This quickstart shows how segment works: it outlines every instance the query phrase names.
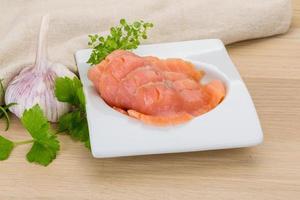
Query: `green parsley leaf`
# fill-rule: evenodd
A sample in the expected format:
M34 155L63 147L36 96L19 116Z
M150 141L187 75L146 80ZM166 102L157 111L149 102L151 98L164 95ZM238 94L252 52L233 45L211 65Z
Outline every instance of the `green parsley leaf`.
M29 162L33 162L46 166L52 162L56 157L58 150L59 152L60 145L59 147L59 142L56 138L56 136L52 136L44 140L35 141L33 144L32 148L30 150L27 154L27 159Z
M80 141L86 143L84 144L89 144L89 134L85 108L85 98L81 81L76 77L72 79L66 77L63 78L57 78L55 82L55 94L58 100L73 105L73 110L70 112L63 115L59 118L58 129L59 132L64 132L70 135L72 139ZM89 145L85 145L88 147L89 149Z
M73 119L74 112L71 112L67 113L63 115L59 118L58 125L58 131L61 132L68 131L73 125L72 121Z
M14 143L11 141L1 136L0 137L0 160L6 160L9 156L14 147Z
M75 76L72 80L68 77L58 77L55 82L55 94L58 100L62 102L66 102L71 104L72 105L76 106L81 104L82 99L79 98L77 93L79 93L78 90L82 90L82 85L80 80L76 77Z
M85 98L82 86L78 89L77 88L76 95L76 96L78 99L80 109L85 112L85 107L86 101L85 103Z
M80 113L82 112L78 110L73 112L67 113L61 117L60 116L59 123L59 131L65 131L70 135L72 139L77 140L84 142L88 140L89 140L89 136L88 127L87 121L84 113Z
M35 139L46 138L44 137L50 134L49 126L50 127L46 117L44 116L43 112L38 104L30 108L25 110L21 119L21 121L23 125L31 135L32 137L33 138Z
M141 20L133 22L132 24L128 24L125 19L121 19L119 25L110 29L110 35L105 37L97 35L98 34L88 36L89 38L88 44L91 49L92 47L92 52L89 59L87 63L94 65L99 63L109 54L115 50L119 49L128 50L136 49L140 43L140 39L147 39L147 31L154 26L152 23L145 22Z
M56 155L60 148L59 142L56 137L52 132L49 124L46 117L44 115L42 110L38 105L34 105L30 110L25 110L21 119L22 124L27 130L30 134L34 140L33 146L27 155L27 160L30 162L34 162L46 166L50 163L56 158Z

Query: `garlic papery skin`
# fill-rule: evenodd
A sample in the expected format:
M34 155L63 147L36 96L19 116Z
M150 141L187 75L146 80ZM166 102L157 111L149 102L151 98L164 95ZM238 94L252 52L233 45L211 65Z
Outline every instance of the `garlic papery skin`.
M5 104L13 103L17 103L17 105L11 107L8 109L18 117L21 118L25 110L30 108L37 104L40 106L48 120L52 122L57 122L60 116L70 111L71 107L69 104L58 101L54 94L55 86L55 79L58 77L68 77L72 78L76 75L70 71L67 67L59 63L53 63L47 60L46 40L48 28L49 20L49 16L43 16L39 36L38 49L35 64L30 66L27 66L21 70L21 72L9 82L5 94Z
M6 104L14 102L18 104L17 105L10 107L10 111L20 118L22 117L24 110L32 107L38 103L48 120L52 122L57 122L60 116L66 113L71 109L70 105L66 103L60 102L56 99L54 92L55 82L55 78L64 76L71 77L76 76L67 69L60 65L54 64L47 71L43 72L37 73L35 67L27 67L22 70L19 75L14 78L9 84L6 90L5 96L5 100ZM60 67L60 69L56 70L53 68Z

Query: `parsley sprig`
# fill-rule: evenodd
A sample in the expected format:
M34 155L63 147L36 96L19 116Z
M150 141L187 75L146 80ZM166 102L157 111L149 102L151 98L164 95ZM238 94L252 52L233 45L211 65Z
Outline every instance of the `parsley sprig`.
M92 47L92 52L89 59L87 63L94 65L99 63L109 54L115 50L120 49L129 50L136 49L140 43L140 39L147 39L147 31L153 27L153 23L145 22L142 20L133 22L132 24L127 23L126 19L120 19L120 25L110 28L110 35L105 37L97 34L89 35L89 40L88 44L91 49Z
M33 144L31 148L26 157L29 162L34 162L46 166L50 163L56 158L56 155L60 148L60 145L54 132L50 129L50 125L47 119L44 115L39 105L35 105L30 109L25 111L22 116L21 121L23 125L31 135L33 139Z
M39 105L36 105L31 108L24 111L21 121L23 125L31 135L32 139L23 141L12 141L0 135L0 160L4 160L7 159L14 148L19 145L27 144L32 143L32 147L26 156L28 161L40 164L46 166L50 163L56 158L57 153L60 149L60 145L54 132L51 130L50 125L43 113L43 112Z
M88 126L85 109L85 99L84 95L81 81L76 77L72 79L65 77L57 78L55 82L55 95L59 101L71 104L73 108L71 112L67 113L60 117L58 126L59 132L64 132L70 135L72 139L84 142L86 147L90 147L89 137Z

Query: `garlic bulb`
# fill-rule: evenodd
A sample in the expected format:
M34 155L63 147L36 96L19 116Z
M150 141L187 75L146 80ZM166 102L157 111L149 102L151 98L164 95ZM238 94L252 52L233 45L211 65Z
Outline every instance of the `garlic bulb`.
M10 107L9 110L13 113L20 118L22 115L25 109L28 109L37 104L41 107L49 121L53 122L57 122L60 116L68 112L71 108L69 104L60 102L56 99L54 92L55 82L56 77L64 77L66 76L71 78L75 76L67 67L61 64L57 63L53 63L47 60L47 46L46 41L49 23L49 16L43 16L39 34L38 47L36 57L35 64L30 66L26 66L17 76L13 78L11 82L9 83L5 93L5 103L7 104L15 102L17 105Z

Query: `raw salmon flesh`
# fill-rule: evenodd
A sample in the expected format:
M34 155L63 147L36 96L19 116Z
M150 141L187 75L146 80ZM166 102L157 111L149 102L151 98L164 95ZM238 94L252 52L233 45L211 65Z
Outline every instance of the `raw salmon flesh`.
M161 59L151 56L141 57L131 52L123 50L116 50L107 56L103 61L89 69L88 73L88 77L91 81L102 98L107 104L116 110L149 124L162 126L183 123L209 111L218 105L224 97L226 92L224 84L219 80L214 80L204 85L199 82L204 75L203 71L197 70L192 63L179 59Z

